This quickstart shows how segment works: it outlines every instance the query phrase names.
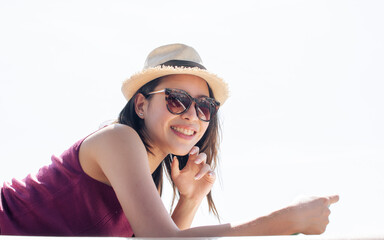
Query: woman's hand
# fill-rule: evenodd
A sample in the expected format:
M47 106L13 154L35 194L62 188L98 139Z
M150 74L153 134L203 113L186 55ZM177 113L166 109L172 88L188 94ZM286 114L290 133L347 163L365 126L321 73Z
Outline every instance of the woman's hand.
M208 164L206 164L206 153L199 153L199 148L195 146L191 149L186 166L181 171L179 168L179 162L176 156L173 159L171 170L171 177L180 194L180 198L177 205L172 214L172 218L176 224L181 230L190 228L194 217L199 206L203 198L210 192L215 180L215 175Z
M191 150L189 154L189 158L187 163L185 167L181 170L179 170L179 162L176 156L173 159L171 172L171 176L175 185L180 193L180 197L186 199L190 200L201 201L210 191L215 181L216 177L210 166L206 162L207 157L205 153L199 153L199 148L195 145Z
M330 205L336 203L339 199L339 195L332 195L334 196L320 197L312 197L300 200L289 208L292 210L292 220L297 224L295 224L298 228L298 232L305 234L320 234L324 232L329 222L330 208L329 210Z

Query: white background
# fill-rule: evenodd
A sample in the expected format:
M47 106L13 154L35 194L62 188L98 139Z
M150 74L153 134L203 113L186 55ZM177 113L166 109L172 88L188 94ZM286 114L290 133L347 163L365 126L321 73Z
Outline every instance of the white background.
M125 101L120 91L121 82L142 68L146 56L153 48L165 44L179 42L193 46L201 55L207 68L224 78L230 84L231 96L220 111L223 128L220 175L213 191L223 222L241 221L265 214L288 204L299 195L340 194L340 202L331 207L332 213L326 235L360 235L384 234L384 147L383 74L384 58L384 1L213 1L41 1L0 0L0 181L7 181L14 177L21 178L50 162L50 154L59 154L76 141L97 129L103 121L116 118ZM195 219L194 225L217 223L204 206ZM164 200L167 206L171 192L167 190Z

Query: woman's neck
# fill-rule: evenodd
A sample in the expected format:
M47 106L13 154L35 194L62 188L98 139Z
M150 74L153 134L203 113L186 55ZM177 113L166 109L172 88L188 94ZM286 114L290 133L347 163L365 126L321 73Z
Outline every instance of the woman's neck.
M147 154L148 154L149 167L150 167L151 174L155 171L160 164L167 155L168 154L166 154L162 152L157 149L151 149L151 152L153 153L148 152Z

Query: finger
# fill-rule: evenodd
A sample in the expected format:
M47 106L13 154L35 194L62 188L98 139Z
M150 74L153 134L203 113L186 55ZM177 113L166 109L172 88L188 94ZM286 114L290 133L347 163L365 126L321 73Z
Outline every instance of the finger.
M194 146L194 148L193 146L189 153L189 155L197 155L199 152L199 147L198 146Z
M191 166L192 166L192 165L194 161L197 157L199 153L199 147L197 146L193 146L195 147L192 147L191 151L190 149L188 160L186 165Z
M216 175L214 171L209 171L207 175L212 179L215 180L216 179Z
M199 164L204 163L204 164L206 163L207 155L204 153L200 153L195 160L194 159L195 164Z
M173 179L178 177L180 173L179 164L179 162L176 156L174 156L173 159L171 166L171 175Z
M333 204L339 201L339 195L333 195L328 197L329 201L329 205Z
M330 209L328 208L327 207L324 211L324 215L328 218L331 213ZM328 219L327 218L327 220L328 220Z
M208 164L204 164L203 166L197 174L196 174L194 179L197 180L201 179L203 176L212 171L209 165Z
M214 171L210 171L205 175L207 178L206 180L211 183L213 184L214 183L216 179L216 175Z

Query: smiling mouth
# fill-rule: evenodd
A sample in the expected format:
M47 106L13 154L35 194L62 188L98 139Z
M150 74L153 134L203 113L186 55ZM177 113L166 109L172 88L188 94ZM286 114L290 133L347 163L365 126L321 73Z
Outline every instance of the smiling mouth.
M172 126L171 128L177 132L181 133L188 136L191 136L195 134L195 131L188 129L183 128L175 127Z

